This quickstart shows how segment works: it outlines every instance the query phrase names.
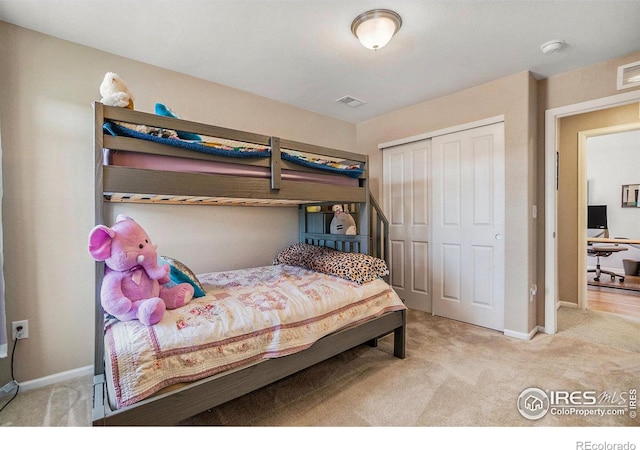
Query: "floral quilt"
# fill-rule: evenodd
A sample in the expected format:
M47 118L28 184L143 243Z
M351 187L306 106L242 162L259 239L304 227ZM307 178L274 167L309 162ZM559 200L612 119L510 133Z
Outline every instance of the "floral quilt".
M206 292L204 297L196 298L182 308L166 312L160 323L147 327L136 321L121 322L113 319L107 320L105 328L105 346L107 365L111 372L110 391L115 398L109 399L118 408L133 404L174 383L194 381L223 371L248 365L263 359L284 356L307 348L323 336L394 310L406 309L404 304L390 286L380 279L360 285L337 277L290 265L275 265L241 270L204 274L198 276Z

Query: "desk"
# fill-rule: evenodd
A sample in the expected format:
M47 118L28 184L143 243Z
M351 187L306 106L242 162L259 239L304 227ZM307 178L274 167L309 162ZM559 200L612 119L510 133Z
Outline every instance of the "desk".
M619 244L633 244L640 245L640 240L627 239L621 238L605 238L591 237L587 237L587 243L596 243Z

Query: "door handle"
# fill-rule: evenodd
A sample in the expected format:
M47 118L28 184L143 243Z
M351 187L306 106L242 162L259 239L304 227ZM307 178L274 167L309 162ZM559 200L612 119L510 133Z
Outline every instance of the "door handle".
M501 234L496 234L495 237L496 240L501 240L503 239L503 235Z

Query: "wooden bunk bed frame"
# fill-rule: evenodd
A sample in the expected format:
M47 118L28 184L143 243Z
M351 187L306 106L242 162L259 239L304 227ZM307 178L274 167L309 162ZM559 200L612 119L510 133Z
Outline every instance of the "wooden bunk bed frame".
M389 266L388 251L389 247L388 224L379 206L368 191L368 156L214 126L104 105L96 101L94 105L95 203L95 224L105 224L105 202L133 202L201 205L292 206L299 208L300 226L300 242L331 247L342 251L366 253L386 260ZM170 425L260 388L364 343L376 346L377 338L394 333L394 357L405 358L406 315L404 310L387 313L373 320L326 336L307 349L288 356L265 360L251 366L225 372L194 382L189 383L118 410L112 410L107 400L104 357L104 315L100 301L100 289L104 272L104 262L95 262L95 331L93 425ZM175 156L202 160L230 162L228 158L176 148L143 140L105 135L103 129L104 121L117 121L175 130L271 147L270 158L237 161L242 164L253 164L270 168L270 178L263 179L201 173L184 173L104 165L103 149L123 150L156 155ZM357 187L351 187L283 180L281 176L282 170L318 171L281 160L281 148L359 162L366 167ZM335 203L352 205L357 209L358 229L366 232L353 236L320 233L310 228L308 205L330 205Z

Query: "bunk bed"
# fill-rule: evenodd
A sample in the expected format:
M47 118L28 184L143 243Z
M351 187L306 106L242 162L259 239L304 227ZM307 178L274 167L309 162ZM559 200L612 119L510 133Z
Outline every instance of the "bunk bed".
M152 341L163 332L136 324L120 323L105 315L100 302L100 290L105 263L96 261L94 389L93 425L170 425L267 385L361 344L375 345L380 337L392 334L394 357L405 358L405 307L388 284L389 272L380 270L379 276L355 281L306 265L309 253L335 254L341 257L362 257L389 262L388 226L379 206L368 191L368 156L293 141L94 103L95 199L95 223L106 223L105 202L132 202L195 205L289 206L299 208L300 241L276 256L273 267L254 268L248 277L254 280L263 276L273 281L275 271L295 278L304 276L323 277L322 284L354 285L358 298L352 304L334 307L341 311L340 316L354 316L350 323L339 323L325 311L320 313L326 323L319 327L329 331L316 339L306 338L310 323L301 320L295 343L283 350L274 350L268 358L260 353L236 362L201 371L200 376L185 376L159 381L144 395L131 395L128 401L114 401L122 392L114 393L113 376L119 369L114 367L114 336L120 334L127 340L146 332L144 340ZM337 235L328 233L327 220L332 204L341 204L354 213L360 233L356 235ZM216 280L245 276L245 271L203 274L200 280L206 286L216 286ZM228 296L212 289L206 295Z

